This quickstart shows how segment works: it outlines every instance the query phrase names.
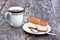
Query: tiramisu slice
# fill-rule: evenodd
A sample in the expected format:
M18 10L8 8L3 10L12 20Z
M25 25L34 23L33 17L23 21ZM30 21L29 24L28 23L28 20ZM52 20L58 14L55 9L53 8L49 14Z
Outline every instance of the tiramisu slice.
M29 26L29 28L37 30L39 32L47 32L48 28L47 24L48 26L48 22L47 21L43 21L37 18L32 18L28 21L31 22L31 26Z

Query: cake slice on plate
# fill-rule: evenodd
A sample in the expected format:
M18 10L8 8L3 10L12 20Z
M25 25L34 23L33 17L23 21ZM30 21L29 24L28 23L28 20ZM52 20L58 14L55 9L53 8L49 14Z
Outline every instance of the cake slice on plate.
M39 32L47 32L48 28L48 26L47 28L48 22L47 21L43 21L38 18L32 18L30 19L29 20L30 24L31 22L31 26L29 26L30 29L34 29L38 31Z

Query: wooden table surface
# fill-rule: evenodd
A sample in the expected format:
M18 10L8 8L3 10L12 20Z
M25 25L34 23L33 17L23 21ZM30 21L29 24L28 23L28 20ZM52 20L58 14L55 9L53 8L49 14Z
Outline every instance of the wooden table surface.
M0 40L60 40L60 0L0 0ZM25 32L20 28L12 28L6 21L4 16L6 12L7 12L9 7L13 7L11 6L21 6L25 8L25 17L29 17L30 14L31 16L39 18L42 20L47 20L49 25L50 25L52 29L51 32L51 33L55 33L56 35L55 36L47 35L35 35L29 34ZM28 14L29 14L29 15L28 15Z

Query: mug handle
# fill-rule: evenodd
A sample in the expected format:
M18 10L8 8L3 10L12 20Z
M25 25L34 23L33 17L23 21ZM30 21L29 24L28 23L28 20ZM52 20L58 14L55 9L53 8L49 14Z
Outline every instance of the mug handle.
M14 25L13 24L9 22L10 21L6 18L7 16L8 13L11 17L11 13L10 12L6 12L5 15L5 19L10 25Z

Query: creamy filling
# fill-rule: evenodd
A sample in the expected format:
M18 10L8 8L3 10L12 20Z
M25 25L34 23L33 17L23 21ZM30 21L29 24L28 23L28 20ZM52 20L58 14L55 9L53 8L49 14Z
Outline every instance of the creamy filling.
M29 23L31 25L28 27L37 28L36 25L37 24Z
M38 25L37 28L39 30L47 30L47 26L45 27L46 26L42 26Z
M46 26L42 26L31 23L29 23L29 27L36 28L39 30L45 30L43 31L47 30L48 27Z

